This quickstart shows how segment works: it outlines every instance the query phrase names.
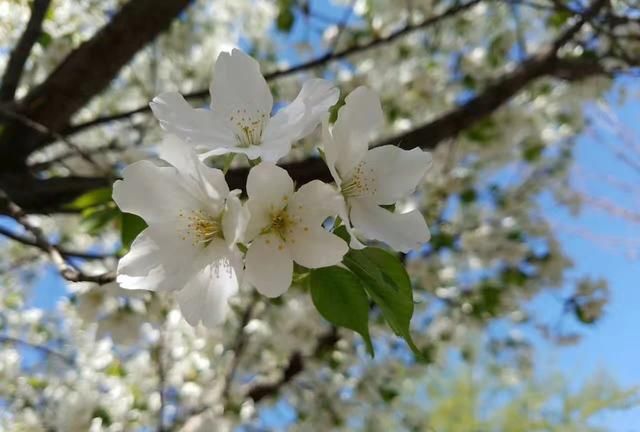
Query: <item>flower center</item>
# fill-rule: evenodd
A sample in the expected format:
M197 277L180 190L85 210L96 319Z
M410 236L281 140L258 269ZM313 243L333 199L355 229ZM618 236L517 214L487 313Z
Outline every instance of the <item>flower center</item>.
M197 245L207 246L214 238L223 238L220 222L218 219L212 217L202 210L187 212L179 211L179 218L186 218L186 228L178 231L182 234L182 239L185 240L190 239L195 247Z
M267 114L259 110L253 113L247 112L247 109L236 109L231 115L229 119L233 126L235 137L240 147L248 147L252 145L259 145L263 131L268 119Z
M373 173L374 173L373 169L367 168L362 161L354 170L350 178L341 184L341 193L346 198L368 195L373 195L377 190L375 185Z
M278 236L284 240L287 234L291 232L297 221L291 217L285 208L276 212L271 214L271 224L267 231L272 231L278 234Z

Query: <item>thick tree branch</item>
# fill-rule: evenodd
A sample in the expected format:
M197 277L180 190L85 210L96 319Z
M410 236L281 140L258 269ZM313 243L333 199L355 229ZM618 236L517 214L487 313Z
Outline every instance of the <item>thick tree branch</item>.
M352 46L340 51L330 51L326 54L313 60L288 68L265 74L266 81L268 81L321 67L333 61L342 59L354 54L385 45L416 31L425 29L453 16L470 9L483 0L472 0L453 6L441 13L428 18L419 23L406 26L389 34L388 36L374 39L367 43ZM130 110L97 118L86 122L70 126L61 133L69 135L80 132L89 128L116 121L127 119L136 114L151 112L149 106L146 104L135 109ZM186 99L202 99L209 95L209 89L202 89L184 95Z
M80 177L76 176L62 177L56 177L45 179L38 179L26 174L20 173L12 174L8 173L1 177L1 186L12 200L20 206L26 213L43 213L64 212L63 205L70 202L80 195L88 191L102 187L110 186L110 180L105 177ZM0 204L0 214L6 214L6 209Z
M96 95L105 89L121 68L130 61L134 55L161 32L167 28L175 17L188 6L191 0L131 0L100 30L90 39L73 51L51 74L44 82L28 94L28 96L15 107L19 114L54 131L58 131L69 122L70 117ZM23 171L26 157L49 138L42 133L32 129L20 122L14 121L7 124L0 140L0 170Z
M49 7L51 0L34 0L31 9L31 15L27 25L11 54L4 73L0 86L0 102L12 101L24 70L25 65L33 47L40 37L42 33L42 25Z
M563 32L548 47L524 60L518 67L496 78L478 94L465 103L408 132L384 140L376 145L395 144L407 149L418 147L425 149L434 149L439 143L455 137L481 120L488 117L531 83L542 77L556 77L567 80L579 80L606 73L597 61L574 58L558 58L558 50L571 40L587 21L605 4L605 0L600 0L582 14L581 18ZM104 186L107 180L98 178L78 178L68 181L64 179L41 180L29 185L18 185L10 190L18 195L13 198L28 211L55 211L60 208L60 204L69 201L79 194L93 188ZM323 161L317 157L308 160L283 164L294 180L300 185L314 179L329 181L331 177ZM237 169L229 172L226 177L230 187L244 189L249 169ZM65 184L70 188L66 191Z

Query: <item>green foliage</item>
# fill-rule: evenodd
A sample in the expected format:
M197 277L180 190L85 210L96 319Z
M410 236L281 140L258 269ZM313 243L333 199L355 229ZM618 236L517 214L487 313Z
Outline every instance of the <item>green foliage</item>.
M99 234L107 225L118 217L120 212L111 202L111 205L101 205L88 208L82 211L82 219L80 223L80 229L90 234L95 235Z
M410 331L410 322L413 314L414 306L412 289L409 277L401 261L394 255L381 249L369 247L361 250L352 250L346 255L343 262L361 281L367 293L371 299L380 309L386 321L396 334L404 339L417 357L423 356L413 341Z
M121 213L121 235L122 247L125 249L129 249L133 241L147 226L146 222L141 218L139 216L128 213Z
M110 223L118 218L120 213L111 198L112 192L112 187L105 187L92 190L86 193L81 195L65 206L66 209L71 210L80 211L81 216L80 229L90 234L95 235L107 227Z
M337 326L348 328L357 332L363 337L368 351L373 358L374 351L369 332L368 323L369 301L366 293L359 279L351 271L335 266L311 270L310 280L311 294L314 305L323 317Z
M565 25L568 19L574 16L569 12L565 10L558 10L551 14L547 20L547 24L556 29L560 28Z
M366 293L369 300L379 307L383 316L396 335L403 338L416 356L421 360L425 359L424 353L415 345L410 332L410 324L414 309L412 285L403 263L393 254L379 248L368 247L360 250L351 249L344 257L343 264L348 268L332 267L328 268L326 273L315 270L311 272L311 291L315 306L325 318L337 325L353 329L363 335L368 346L368 328L361 322L363 317L369 317L361 312L339 306L339 311L335 311L337 302L358 302L357 308L362 308L366 299L360 295ZM354 327L339 323L339 320L357 320L359 328L366 328L367 336ZM349 242L349 235L344 226L339 226L333 233ZM344 286L343 290L349 290L349 299L337 300L341 295L346 297L346 293L335 293L340 285ZM314 292L316 296L320 293L325 295L319 300L327 302L320 303L314 296ZM357 317L344 317L352 313L357 314ZM373 347L367 346L371 353L373 356ZM335 314L330 317L324 314ZM333 301L329 296L334 296ZM369 306L367 300L367 312ZM327 312L331 308L335 309Z
M278 14L276 18L276 26L278 30L286 33L290 32L293 27L295 23L295 17L293 9L295 2L291 0L278 0Z
M76 198L76 199L66 206L67 209L72 210L84 210L111 202L112 190L111 186L92 190Z
M525 161L530 163L538 161L541 157L545 147L543 143L538 141L533 141L535 142L530 142L526 143L522 151L522 157Z

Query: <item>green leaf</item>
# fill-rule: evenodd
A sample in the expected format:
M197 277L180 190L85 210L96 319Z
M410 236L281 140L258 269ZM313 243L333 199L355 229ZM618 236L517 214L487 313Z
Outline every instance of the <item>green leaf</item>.
M373 357L374 351L368 328L369 301L365 291L359 280L352 272L340 267L334 266L311 270L310 277L311 297L316 308L325 319L337 326L348 328L357 332L363 337L369 354Z
M122 213L121 224L121 239L123 248L129 249L133 241L147 226L146 222L143 219L136 215L128 213Z
M554 13L547 18L547 23L554 28L558 29L564 25L573 14L563 10L561 10Z
M349 244L350 240L350 236L346 228L347 227L343 225L339 225L333 232L333 234L334 234L342 239Z
M120 212L117 208L106 206L102 206L97 208L85 210L83 213L83 218L80 224L80 229L93 235L97 234L98 232L114 219L119 216Z
M472 188L467 188L460 193L460 199L463 204L470 204L476 201L477 199L477 192Z
M46 32L42 32L40 36L37 41L38 45L39 44L45 49L48 47L53 40L53 38L50 34Z
M290 32L293 26L295 21L295 17L290 8L284 8L280 10L276 19L276 25L278 30L284 32Z
M410 279L401 261L394 255L382 249L369 247L361 250L351 250L345 257L343 262L360 280L370 298L379 306L382 313L389 325L397 335L403 337L416 356L422 359L422 354L413 341L410 331L410 322L413 314L414 304Z
M107 203L111 201L112 191L111 187L105 187L92 190L78 197L73 201L65 206L67 209L76 210L81 210Z

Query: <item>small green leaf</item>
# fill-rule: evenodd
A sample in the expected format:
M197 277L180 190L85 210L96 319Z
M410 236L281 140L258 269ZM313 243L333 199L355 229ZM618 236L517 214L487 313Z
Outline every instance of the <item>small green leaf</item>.
M133 241L147 226L146 222L141 218L139 216L128 213L122 213L121 226L121 239L123 248L129 249Z
M112 191L111 187L105 187L92 190L78 197L73 201L65 207L72 210L81 210L92 207L107 203L111 201Z
M285 8L280 10L276 19L276 23L278 31L286 32L290 32L293 26L295 21L295 17L290 8Z
M48 47L53 40L53 38L50 34L46 32L42 32L42 33L38 39L37 42L39 44L45 49Z
M350 236L345 226L344 225L340 225L333 231L333 235L334 234L342 239L349 244L350 240Z
M363 337L369 354L373 357L374 351L368 328L369 301L364 289L357 277L351 272L341 267L333 266L312 270L310 276L311 296L314 304L321 315L330 322L338 326L348 328L357 332Z
M106 206L100 206L102 207L93 208L83 211L83 218L80 224L80 229L90 234L95 235L110 222L114 219L119 216L120 212L117 208Z
M540 143L529 143L522 151L522 156L525 161L530 162L535 162L539 160L545 148L544 144Z
M468 188L460 192L460 199L463 204L470 204L476 201L477 197L477 192L472 188Z
M361 250L351 250L345 257L343 262L360 280L370 298L379 306L382 313L389 325L397 335L403 337L416 356L422 359L422 354L413 341L410 331L410 322L413 314L414 304L410 279L401 261L394 255L382 249L369 247Z

